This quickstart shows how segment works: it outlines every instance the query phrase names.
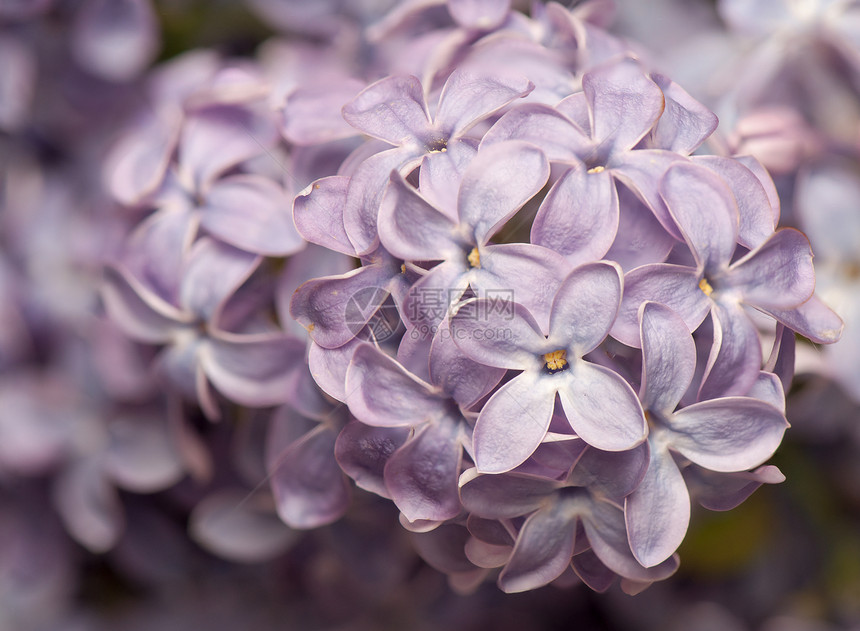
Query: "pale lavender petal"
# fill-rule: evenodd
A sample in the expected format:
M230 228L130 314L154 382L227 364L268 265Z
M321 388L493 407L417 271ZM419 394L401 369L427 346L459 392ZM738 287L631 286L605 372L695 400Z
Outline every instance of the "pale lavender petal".
M224 489L211 494L194 507L189 518L189 532L193 540L208 550L222 557L241 563L257 563L271 559L287 550L297 539L296 532L287 527L274 512L268 509L260 496L254 496L245 491L234 489Z
M197 241L189 254L179 292L179 300L184 309L207 321L217 318L217 312L224 303L249 277L262 261L261 257L235 248L227 244L205 238Z
M699 393L699 400L711 399L722 396L745 395L754 383L762 366L761 344L756 326L738 304L723 304L717 303L711 312L714 323L714 340Z
M334 445L334 454L340 467L361 488L386 498L390 498L383 476L385 465L393 453L405 443L411 431L408 427L373 427L352 419L340 432Z
M770 0L722 0L718 5L720 16L734 29L746 34L757 35L771 32L791 21L794 4L783 0L776 1Z
M641 342L639 337L638 312L640 305L646 301L658 302L666 305L681 316L690 331L694 331L709 313L711 301L699 287L700 276L695 269L683 266L664 264L653 264L634 269L624 276L624 292L616 320L610 332L613 337L630 346L639 347Z
M606 337L616 317L621 298L622 286L622 271L616 264L608 262L596 262L582 265L571 272L563 282L553 301L550 323L550 331L549 340L551 344L559 344L574 351L577 356L581 357L595 349Z
M727 266L736 248L739 218L737 204L727 184L711 170L694 163L683 163L670 167L661 181L661 193L678 227L692 250L701 269L709 272L721 270Z
M649 453L649 445L647 441L631 450L618 452L608 452L589 447L585 449L567 479L567 485L587 487L590 492L618 501L623 499L639 486L647 470L650 458Z
M843 164L838 162L825 164L808 169L798 179L795 204L802 227L818 250L824 246L828 249L817 253L825 256L854 261L857 254L857 245L860 241L860 221L853 209L860 206L860 185L853 164Z
M349 256L356 256L356 250L346 233L343 220L343 207L345 203L350 182L350 178L343 176L332 176L318 180L295 198L293 205L293 216L297 230L303 238L310 242Z
M179 132L179 120L167 116L157 117L150 115L141 120L116 142L105 161L107 171L106 178L108 187L112 195L122 204L131 206L138 204L155 192L164 179Z
M765 309L765 311L794 331L806 337L815 343L826 344L834 343L840 339L844 326L842 319L814 294L810 299L792 310Z
M597 593L602 593L608 590L612 585L617 577L617 574L608 568L597 556L593 551L589 549L574 556L572 560L572 567L577 576L589 587Z
M738 160L719 156L701 156L693 158L695 163L705 166L719 175L731 188L738 205L739 221L738 242L751 250L759 246L773 234L778 218L778 209L775 214L771 200L760 178L742 163Z
M314 380L321 390L334 399L345 403L346 399L345 383L347 370L353 353L358 346L367 343L355 338L342 346L331 349L327 349L311 341L308 351L308 361L309 369Z
M503 473L520 465L533 453L545 436L551 420L555 399L555 385L542 374L527 371L519 375L501 387L485 404L477 420L473 435L473 446L476 465L481 473Z
M779 322L776 329L770 356L767 360L763 369L766 373L775 376L781 383L781 392L780 396L782 401L777 407L785 408L785 394L790 388L794 377L796 350L796 338L794 332L788 327ZM753 393L749 396L758 396ZM763 379L761 374L759 380Z
M0 129L10 132L16 131L29 122L31 106L37 83L37 60L33 50L17 37L13 35L13 31L9 28L0 39L0 89ZM138 135L132 131L129 138L138 139ZM121 176L119 180L121 189L124 183ZM133 145L134 140L130 140Z
M464 354L474 360L488 366L519 369L538 368L540 364L539 355L556 350L546 348L546 341L539 326L529 312L519 304L502 301L496 302L486 299L464 303L452 318L450 326L454 341Z
M472 142L463 140L450 140L445 151L434 151L424 156L419 172L419 189L423 197L434 207L456 222L458 218L457 213L457 197L461 180L466 168L476 154L476 150Z
M109 445L106 453L105 470L118 486L136 493L149 493L168 488L178 481L186 472L171 439L166 419L155 415L120 416L109 425Z
M476 469L471 469L463 473L460 480L460 495L464 508L472 514L489 519L509 519L529 514L544 505L549 497L562 487L562 483L539 476L516 473L495 474L487 475L478 473Z
M421 520L442 521L455 517L460 511L460 505L457 482L460 471L462 452L459 440L459 423L450 418L439 422L428 424L416 430L414 435L388 459L384 469L385 482L394 503L410 522Z
M333 454L336 434L332 429L324 425L320 425L280 451L268 468L269 480L279 516L289 527L302 529L315 528L334 522L342 516L348 507L350 498L350 488Z
M499 577L498 582L500 588L507 593L515 593L538 588L557 578L569 567L573 553L574 539L577 518L563 503L557 502L538 511L528 518L520 531L509 560Z
M200 362L208 378L220 392L235 402L252 407L264 407L288 402L290 386L297 370L304 361L305 342L280 333L243 336L219 332L211 337L200 353Z
M157 19L149 0L90 0L84 3L76 17L72 32L72 52L76 59L83 67L97 75L110 81L127 81L136 77L154 60L160 47Z
M369 425L381 427L394 427L413 426L437 417L445 411L444 399L429 385L415 377L394 360L370 344L358 346L354 353L346 375L346 401L356 418Z
M492 30L500 26L506 18L510 10L511 0L448 0L447 4L450 14L461 27L473 29Z
M786 228L778 231L759 247L732 265L730 272L725 281L739 291L745 303L767 309L786 309L800 305L811 297L815 286L815 275L812 262L812 252L807 237L793 228Z
M392 255L407 261L428 261L452 258L461 253L462 248L455 239L456 224L442 212L434 207L397 172L392 172L388 186L380 207L378 223L379 237L383 245Z
M757 466L771 456L779 445L788 424L780 410L766 402L747 397L727 397L693 404L677 412L671 419L670 426L673 431L672 447L691 461L710 470L726 472L742 471Z
M464 551L470 562L479 567L487 569L492 569L504 566L507 562L511 555L512 545L497 545L485 542L475 537L471 537L466 543L464 547Z
M652 134L651 141L655 147L688 155L700 146L716 129L718 122L717 116L701 103L690 96L684 89L667 77L652 73L651 77L664 93L666 106Z
M623 184L616 182L619 210L619 223L614 241L604 258L617 262L625 272L646 264L664 262L677 241L662 226L645 204Z
M625 501L625 516L631 550L638 561L646 568L656 566L670 558L684 539L690 520L690 498L685 482L668 449L659 442L656 436L651 442L651 460L647 471L640 485Z
M301 249L304 243L296 230L290 211L291 201L283 189L267 178L254 175L238 175L219 180L213 186L201 211L201 226L212 235L225 242L252 253L278 257L290 255Z
M461 222L471 227L477 244L485 244L495 232L544 186L549 176L549 166L546 158L538 148L520 141L512 141L491 146L481 150L466 170L460 188L458 205Z
M613 180L609 172L588 173L584 164L571 169L555 183L542 203L532 225L531 242L550 248L566 256L573 266L600 259L604 256L615 239L619 224L619 213L618 198Z
M691 479L697 501L704 507L710 510L719 511L731 510L743 502L759 487L763 484L777 484L783 482L786 478L776 466L766 465L750 472L720 473L711 472L705 469L691 468Z
M434 128L442 132L447 137L459 137L475 124L503 107L515 99L527 96L535 87L527 77L513 73L494 70L493 74L481 73L462 67L455 70L448 78L441 92L438 109L434 118ZM499 4L499 0L450 0L459 4ZM500 3L505 5L505 0Z
M519 140L526 141L541 148L551 162L580 163L580 155L586 155L591 148L592 143L583 130L559 110L548 105L536 103L528 103L513 108L504 114L483 137L481 141L481 148L510 140Z
M458 302L469 285L468 265L463 255L463 260L447 260L434 267L408 289L403 300L403 312L404 320L420 328L420 334L432 332L449 313L452 307Z
M640 324L643 359L642 382L640 388L640 398L644 409L665 413L670 413L674 411L693 379L697 361L695 344L687 326L679 315L664 305L653 302L645 302L640 309Z
M582 79L583 91L588 101L592 115L593 138L600 142L607 154L631 149L651 130L664 110L664 96L659 87L646 75L638 62L632 59L626 59L604 65L585 74Z
M279 122L282 134L291 143L299 145L314 145L355 135L357 131L344 120L341 110L343 104L354 98L364 86L360 80L345 78L335 83L326 82L320 85L298 87L288 95L281 110Z
M415 76L389 76L370 85L344 106L342 111L344 119L351 125L362 132L395 145L400 145L410 141L415 142L423 141L428 137L429 123L421 82Z
M647 426L642 408L635 393L627 382L615 372L605 367L583 361L576 361L570 370L554 375L563 409L572 428L580 438L593 447L606 451L619 451L631 449L644 441L647 434Z
M69 465L56 479L53 490L54 504L68 531L76 540L91 551L97 553L107 551L116 544L122 533L124 522L119 495L106 478L100 461L95 458L80 460Z

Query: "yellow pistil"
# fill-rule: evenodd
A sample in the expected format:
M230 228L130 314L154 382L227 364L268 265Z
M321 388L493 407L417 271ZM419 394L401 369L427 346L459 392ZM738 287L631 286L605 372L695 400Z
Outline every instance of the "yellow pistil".
M595 166L595 167L588 169L587 172L589 174L595 174L603 172L606 168L603 166Z
M705 278L702 278L699 283L699 287L702 292L707 296L711 296L713 289L712 287Z
M562 349L551 352L544 355L545 368L552 374L563 370L568 367L567 355L567 351Z
M476 246L469 254L467 258L468 261L473 268L480 268L481 264L479 251Z

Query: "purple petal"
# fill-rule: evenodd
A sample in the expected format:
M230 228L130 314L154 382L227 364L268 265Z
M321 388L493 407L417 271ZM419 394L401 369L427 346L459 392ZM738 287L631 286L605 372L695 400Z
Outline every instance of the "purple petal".
M450 312L452 308L461 298L469 285L467 261L454 259L445 261L434 267L408 289L403 301L403 319L419 328L419 333L423 335L434 332L441 322Z
M346 397L345 384L347 368L355 349L364 342L355 338L342 346L328 350L311 341L308 352L308 361L309 369L314 380L321 390L334 399L345 403Z
M460 511L460 505L457 482L460 471L462 452L459 440L459 423L449 418L438 422L430 423L416 430L415 434L389 458L384 469L384 477L386 485L394 502L406 518L411 522L418 520L442 521L455 517Z
M684 539L690 521L690 500L685 482L669 451L658 445L656 436L651 442L651 460L647 471L640 485L625 501L625 514L630 546L635 557L646 568L656 566L670 558Z
M518 141L512 141L507 143L492 145L480 151L466 170L461 185L458 200L459 215L462 222L472 228L476 245L486 244L492 235L544 186L549 176L549 165L542 152L534 146Z
M603 258L617 262L625 272L646 264L664 262L677 241L661 225L652 212L626 186L616 182L619 210L619 223L614 242Z
M389 76L370 85L344 106L342 111L344 119L351 125L362 132L395 145L425 140L428 136L429 122L421 84L415 76Z
M534 85L524 76L506 72L480 73L462 67L455 70L448 78L441 92L439 106L434 118L434 127L449 137L459 137L480 120L486 118L515 99L526 96L534 89ZM500 4L498 0L450 0L458 4Z
M745 395L756 380L762 365L761 344L756 326L744 312L742 306L735 304L717 304L711 312L714 323L714 339L699 394L699 400L711 399L722 396Z
M555 399L555 388L553 382L541 374L527 371L519 375L501 387L485 404L477 420L473 435L473 446L476 465L481 473L503 473L520 465L533 453L545 436L551 420Z
M826 245L827 250L818 253L846 260L855 260L857 252L857 243L860 243L860 221L853 209L860 205L860 184L853 166L837 162L824 164L807 170L798 179L795 204L802 227L818 250Z
M730 189L723 180L709 169L692 163L682 163L671 167L665 174L661 183L661 193L678 227L691 248L699 266L708 273L721 270L727 266L736 248L739 218L737 205Z
M640 309L640 324L643 359L642 381L640 389L640 398L644 409L667 413L674 411L693 379L697 360L695 344L687 326L676 313L664 305L653 302L645 302Z
M283 135L290 143L302 146L319 144L355 135L355 129L345 122L341 111L342 105L355 97L364 86L363 82L354 79L344 78L335 83L325 83L314 86L303 86L291 92L287 97L280 115L280 125Z
M619 225L618 199L614 183L609 172L588 173L584 164L571 169L554 184L541 205L533 223L531 233L531 243L545 246L565 255L573 266L602 258L614 241Z
M592 550L587 550L574 556L572 560L572 567L577 576L589 587L596 592L602 593L608 590L612 585L617 577L616 573L610 570L603 563Z
M202 211L201 226L218 239L252 253L278 257L292 254L301 249L304 243L296 230L290 211L290 200L281 187L264 177L253 175L239 175L222 179L213 185Z
M649 459L649 445L647 441L631 450L619 452L601 451L592 447L587 447L566 480L567 485L586 487L593 493L615 500L620 501L639 486L648 467Z
M294 199L293 216L297 230L303 238L310 242L349 256L356 256L356 251L345 230L343 219L343 206L346 200L350 178L342 176L333 176L319 179Z
M582 79L583 91L588 101L592 115L593 138L600 142L607 154L628 150L637 144L654 126L664 109L664 93L643 71L639 63L631 59L624 60L604 65L585 74Z
M444 401L433 387L416 378L395 361L372 345L361 345L355 351L346 374L346 401L355 417L369 425L381 427L393 427L414 426L439 416L445 410Z
M635 393L626 381L610 369L583 361L576 361L569 371L570 375L563 378L557 387L562 406L572 428L580 438L593 447L606 451L621 451L633 448L645 440L647 433L647 426L642 408ZM566 373L559 373L558 377Z
M696 498L702 506L710 510L719 511L731 510L748 498L755 490L763 484L777 484L785 481L785 477L776 466L767 465L750 472L724 473L717 473L693 467L690 471L695 471L695 476L691 476L696 492Z
M155 192L164 179L179 132L179 121L174 118L148 116L139 122L115 144L106 160L107 170L107 183L111 193L122 204L131 206L138 204Z
M548 159L553 162L578 163L581 155L586 155L592 144L583 130L557 109L544 104L530 103L514 107L507 112L487 131L481 142L481 148L510 140L523 140L535 145L544 151Z
M462 27L470 29L493 30L500 26L507 16L510 10L511 0L448 0L447 4L449 12L456 22Z
M475 537L471 537L466 543L464 547L464 551L470 562L479 567L487 569L492 569L501 567L505 565L510 557L512 548L511 544L505 545L497 545L485 542Z
M476 150L471 142L460 140L450 140L447 145L446 151L434 151L424 156L419 170L419 189L423 197L433 206L447 216L453 221L457 222L457 197L461 180L466 168L476 155Z
M95 458L78 460L69 466L56 478L53 492L54 504L68 531L76 540L91 551L97 553L107 551L116 544L122 533L124 522L119 495L106 478L100 461Z
M336 440L334 448L335 457L342 470L361 488L387 498L391 498L385 485L383 476L385 465L393 453L405 443L410 433L410 428L400 427L372 427L352 419L341 431Z
M763 369L766 373L775 377L781 382L781 390L780 397L782 402L775 405L784 409L785 402L785 394L789 389L794 376L796 349L796 341L794 332L780 322L776 329L771 353ZM758 379L762 381L762 374ZM758 396L753 393L749 396Z
M186 311L210 322L217 318L218 311L226 301L249 277L259 265L262 258L216 241L204 238L196 242L187 260L179 294L180 303Z
M465 509L472 514L489 519L509 519L529 514L544 505L549 497L561 488L561 482L538 476L516 473L485 475L478 473L477 469L470 469L461 476L460 498Z
M115 419L109 426L110 442L106 453L105 470L116 483L123 488L136 493L149 493L165 489L177 482L184 474L184 468L172 442L165 419L155 416L144 416L125 416Z
M767 309L765 311L794 331L808 338L813 342L823 344L830 344L839 340L842 334L844 323L840 317L817 297L813 295L809 300L795 308L787 310Z
M654 146L686 155L690 154L702 144L716 129L718 122L716 115L690 95L677 84L667 77L652 73L651 77L664 93L666 106L652 134L652 142Z
M574 351L577 356L581 357L595 349L606 337L616 316L621 299L622 277L621 269L615 263L598 262L582 265L569 274L560 287L553 302L550 323L549 341L553 344L559 344Z
M672 447L691 461L710 470L727 472L740 471L755 467L771 456L779 445L788 424L780 410L766 402L746 397L728 397L694 404L677 412L671 419L671 427L673 431Z

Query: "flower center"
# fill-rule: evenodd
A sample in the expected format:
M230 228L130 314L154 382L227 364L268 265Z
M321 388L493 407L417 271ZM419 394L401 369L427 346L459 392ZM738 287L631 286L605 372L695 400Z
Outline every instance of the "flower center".
M567 350L557 350L546 354L544 356L545 367L551 375L569 368L569 364L567 360Z
M588 169L587 172L589 174L595 174L603 172L605 169L605 167L599 165Z
M475 246L468 255L467 259L470 265L474 268L480 268L481 264L479 251Z
M713 292L713 287L709 283L706 278L702 278L698 285L700 289L706 296L710 297Z

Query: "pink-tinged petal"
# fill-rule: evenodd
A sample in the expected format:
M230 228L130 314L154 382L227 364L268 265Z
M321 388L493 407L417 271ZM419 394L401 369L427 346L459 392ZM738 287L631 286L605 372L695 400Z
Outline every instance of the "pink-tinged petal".
M528 142L541 148L551 162L580 163L580 156L586 156L592 147L592 143L583 130L559 110L548 105L536 103L529 103L514 107L503 115L487 132L481 140L481 148L510 140L519 140Z
M520 141L512 141L491 146L481 150L466 170L459 192L458 205L460 220L472 229L475 242L480 245L485 243L530 199L543 187L549 176L549 165L545 156L537 147Z
M509 519L529 514L544 505L549 497L562 487L562 483L539 476L517 473L513 473L486 475L478 473L477 469L471 469L463 473L460 479L460 495L463 506L469 513L488 519Z
M764 371L759 377L759 381L763 380L763 375L769 375L775 377L781 384L781 403L774 403L784 411L785 399L785 394L790 388L794 375L796 351L796 338L794 332L788 327L779 322L775 331L774 340L770 356L765 363ZM749 396L763 397L751 393Z
M772 210L774 227L779 224L781 209L779 194L771 174L760 161L751 155L734 156L734 160L741 163L753 173L758 179L763 188L768 199Z
M677 84L667 77L656 74L650 76L662 91L665 98L665 109L652 133L651 143L658 148L688 155L697 149L714 131L718 124L717 116L701 103L693 98Z
M161 299L122 270L107 266L104 273L104 281L101 288L101 297L108 314L121 330L135 340L154 344L167 343L171 338L174 331L184 323L190 323L194 317L180 310Z
M348 507L350 499L350 487L333 454L336 433L325 425L320 425L296 441L281 446L268 468L269 479L279 517L290 527L300 529L315 528L334 522L342 516Z
M149 493L165 489L177 482L185 473L183 465L171 439L166 419L155 415L120 416L109 425L109 445L106 453L105 470L119 487L137 493Z
M279 122L282 134L291 143L302 146L319 144L353 136L357 132L344 119L341 111L342 105L355 97L365 85L359 80L346 78L334 83L324 83L320 85L300 87L289 94L280 113Z
M738 207L731 190L722 178L709 169L694 163L683 163L669 167L661 182L661 193L670 212L686 241L691 248L700 268L709 273L724 269L728 264L736 248L739 222Z
M714 323L714 342L710 352L699 394L699 400L713 399L722 396L745 395L754 383L762 366L761 342L755 325L739 304L723 304L717 303L711 312Z
M589 447L585 449L565 482L569 485L585 487L591 492L613 500L620 501L638 487L646 472L649 462L649 445L647 441L631 450L618 452L608 452Z
M619 221L614 242L603 258L617 262L625 272L646 264L664 262L677 242L662 226L652 212L623 184L616 182L619 211Z
M212 553L230 560L242 563L257 563L271 559L287 550L297 539L297 533L286 526L267 505L270 501L262 496L255 496L246 491L237 489L226 489L210 495L194 507L189 518L189 530L191 538Z
M407 261L427 261L453 258L459 254L462 249L455 239L456 224L442 212L434 207L397 172L392 172L388 186L380 207L378 223L379 237L383 245L392 255Z
M279 333L242 336L220 332L209 340L200 355L201 364L208 378L220 392L235 402L252 407L263 407L287 402L290 394L290 386L297 370L304 361L305 342Z
M797 306L806 301L812 296L815 286L815 276L812 260L812 252L807 237L793 228L785 228L776 232L758 248L732 265L725 281L742 294L741 298L746 304L767 309L786 309Z
M424 532L414 530L410 540L416 551L427 564L452 578L464 574L468 575L476 569L469 561L465 554L464 549L469 536L468 531L460 524L434 524L432 529Z
M449 12L455 21L462 27L470 29L491 30L498 28L504 21L509 13L511 4L511 0L448 0L447 4Z
M545 436L551 420L555 399L555 385L542 374L527 371L519 375L501 387L485 404L477 420L473 435L473 444L476 466L481 473L503 473L520 465L533 453Z
M238 175L220 180L213 185L201 213L201 226L208 232L222 241L249 252L276 257L287 256L300 250L304 244L294 225L290 210L291 201L282 188L267 178L254 175Z
M151 115L144 118L132 127L128 133L121 137L113 147L105 162L107 170L106 178L108 187L112 195L122 204L132 206L140 203L154 193L163 181L179 134L179 119L171 117L156 117Z
M670 558L680 545L686 534L690 519L690 498L685 482L669 451L658 437L651 441L651 458L647 472L640 485L625 501L625 516L631 550L638 561L646 568L656 566Z
M381 265L368 265L337 276L320 278L306 282L296 290L290 304L290 315L306 328L314 342L326 348L338 348L360 333L363 328L389 296L386 286L390 278L390 271Z
M573 266L600 259L604 256L615 239L619 224L619 209L616 188L610 173L605 170L598 173L588 173L584 165L578 165L571 169L555 183L540 206L531 229L531 242L550 248L566 256Z
M431 334L443 319L448 315L452 308L461 298L469 285L468 267L465 260L447 260L434 267L408 289L403 299L403 320L419 328L419 335Z
M687 326L679 315L666 306L655 302L645 302L640 309L640 325L643 359L642 380L640 390L640 399L644 408L665 414L673 412L691 383L695 372L697 359L695 344Z
M572 560L572 567L577 576L589 587L597 593L603 593L609 589L615 581L617 574L608 568L597 556L592 550L587 550L574 556Z
M461 136L473 125L489 116L515 99L524 97L534 89L534 85L527 77L509 72L481 73L462 67L455 70L448 78L441 92L438 109L434 118L434 128L440 131L448 138ZM499 3L495 0L451 0L455 2L471 4L492 2Z
M346 201L350 178L343 176L333 176L319 179L298 195L293 202L293 216L296 228L302 237L310 242L349 256L356 256L356 251L345 230L343 219L343 207Z
M334 455L340 467L360 488L390 499L383 477L385 465L393 453L405 443L411 431L408 427L372 427L352 419L340 432L334 445Z
M457 197L461 180L466 168L476 154L476 150L472 142L465 140L450 140L445 151L434 151L424 156L419 172L419 189L423 197L433 206L447 216L453 221L457 221Z
M457 484L462 456L462 451L459 439L459 423L452 419L445 418L417 429L414 435L388 459L384 469L384 479L392 499L397 507L410 522L418 520L442 521L455 517L461 511Z
M624 276L624 292L618 314L610 333L614 337L628 346L639 347L640 343L638 320L638 310L643 302L652 301L664 304L680 315L691 331L695 331L710 311L711 301L699 287L700 275L694 268L667 264L653 264L634 269Z
M74 23L71 36L71 50L78 63L91 72L107 80L120 82L134 79L154 60L160 47L158 22L150 0L89 0L80 8Z
M671 575L677 570L678 564L677 557L672 557L653 567L643 567L634 556L630 547L624 513L621 508L612 503L603 501L591 501L591 512L584 514L582 519L586 534L593 550L602 563L621 576L636 581L651 582L664 579Z
M233 294L250 276L259 265L263 257L237 249L232 246L210 239L203 238L197 241L189 254L179 292L180 303L186 311L210 322L217 319L218 311Z
M335 348L327 349L311 341L308 351L308 364L311 375L320 389L335 400L345 403L346 399L345 383L347 370L355 349L359 346L367 343L355 338L342 346Z
M733 509L743 502L758 488L763 484L778 484L784 482L786 478L776 466L766 465L750 472L718 473L692 467L690 476L691 488L695 488L695 497L702 506L710 510L719 511L725 511Z
M513 547L515 540L508 528L501 522L497 520L483 518L472 512L466 520L466 526L473 537L483 542L498 546L507 546L509 549ZM464 478L468 473L468 471L463 474Z
M363 90L343 107L342 112L344 119L355 128L364 133L396 145L400 145L409 142L421 142L426 140L430 124L420 80L413 76L389 76L374 83Z
M627 382L615 372L605 367L583 361L575 361L570 370L552 376L557 385L559 396L566 416L572 428L580 438L593 447L606 451L621 451L631 449L643 442L647 435L647 426L642 408L635 393Z
M673 431L671 447L696 464L714 471L730 472L741 471L757 466L770 457L779 445L788 424L782 412L768 403L750 397L726 397L697 403L679 410L671 419L670 426Z
M433 338L429 350L429 376L432 383L465 408L469 408L489 393L500 382L506 371L502 368L487 366L466 356L455 343L452 337L447 318L440 323L438 332Z
M556 295L552 307L549 341L553 344L557 343L574 351L577 356L581 357L595 349L606 337L616 317L621 299L622 285L622 273L617 264L606 262L596 262L582 265L571 272L563 282Z
M585 74L582 79L583 91L591 108L593 138L600 142L602 150L608 154L629 150L639 142L653 127L664 110L664 96L659 87L646 75L638 62L631 58L604 65Z
M549 583L560 576L569 566L573 552L577 517L563 502L557 502L538 511L528 518L520 531L509 560L499 577L498 582L500 588L507 593L516 593L538 588Z
M557 349L547 349L545 339L538 324L527 310L517 303L484 299L465 303L461 306L451 320L450 329L455 343L466 356L485 365L499 368L532 369L540 367L540 355Z
M482 541L475 537L471 537L466 543L464 547L464 552L471 563L479 567L487 569L492 569L501 567L505 565L510 557L512 549L512 545L496 545Z
M396 427L413 426L438 417L445 409L444 399L428 384L416 378L395 361L370 344L358 346L354 353L346 375L346 401L353 415L365 424L380 427Z
M765 309L765 311L794 331L808 338L813 342L823 344L830 344L840 340L844 327L844 323L840 317L814 294L810 299L792 310Z
M0 102L0 129L9 132L15 132L29 122L33 98L37 83L37 61L35 52L8 29L0 39L0 88L0 92L3 96ZM132 143L140 137L133 132L127 140ZM107 165L113 164L108 160Z
M674 152L659 150L638 150L623 153L610 159L612 174L633 192L651 211L667 233L679 240L684 240L661 195L659 185L663 176L670 166L676 163L685 163L687 159Z
M730 186L738 206L739 218L738 242L750 249L756 248L769 238L774 232L778 218L778 206L776 214L766 190L760 178L737 159L718 156L699 156L692 159L695 163L705 166L715 172Z
M106 477L99 458L81 459L66 467L57 477L53 489L53 498L55 507L72 537L92 552L98 553L107 551L115 545L121 536L124 525L123 514L119 496Z
M525 307L540 325L542 330L548 330L553 299L565 277L572 267L563 256L550 249L527 243L510 243L484 246L480 251L480 267L471 271L471 287L479 297L491 300L508 299L513 300Z

